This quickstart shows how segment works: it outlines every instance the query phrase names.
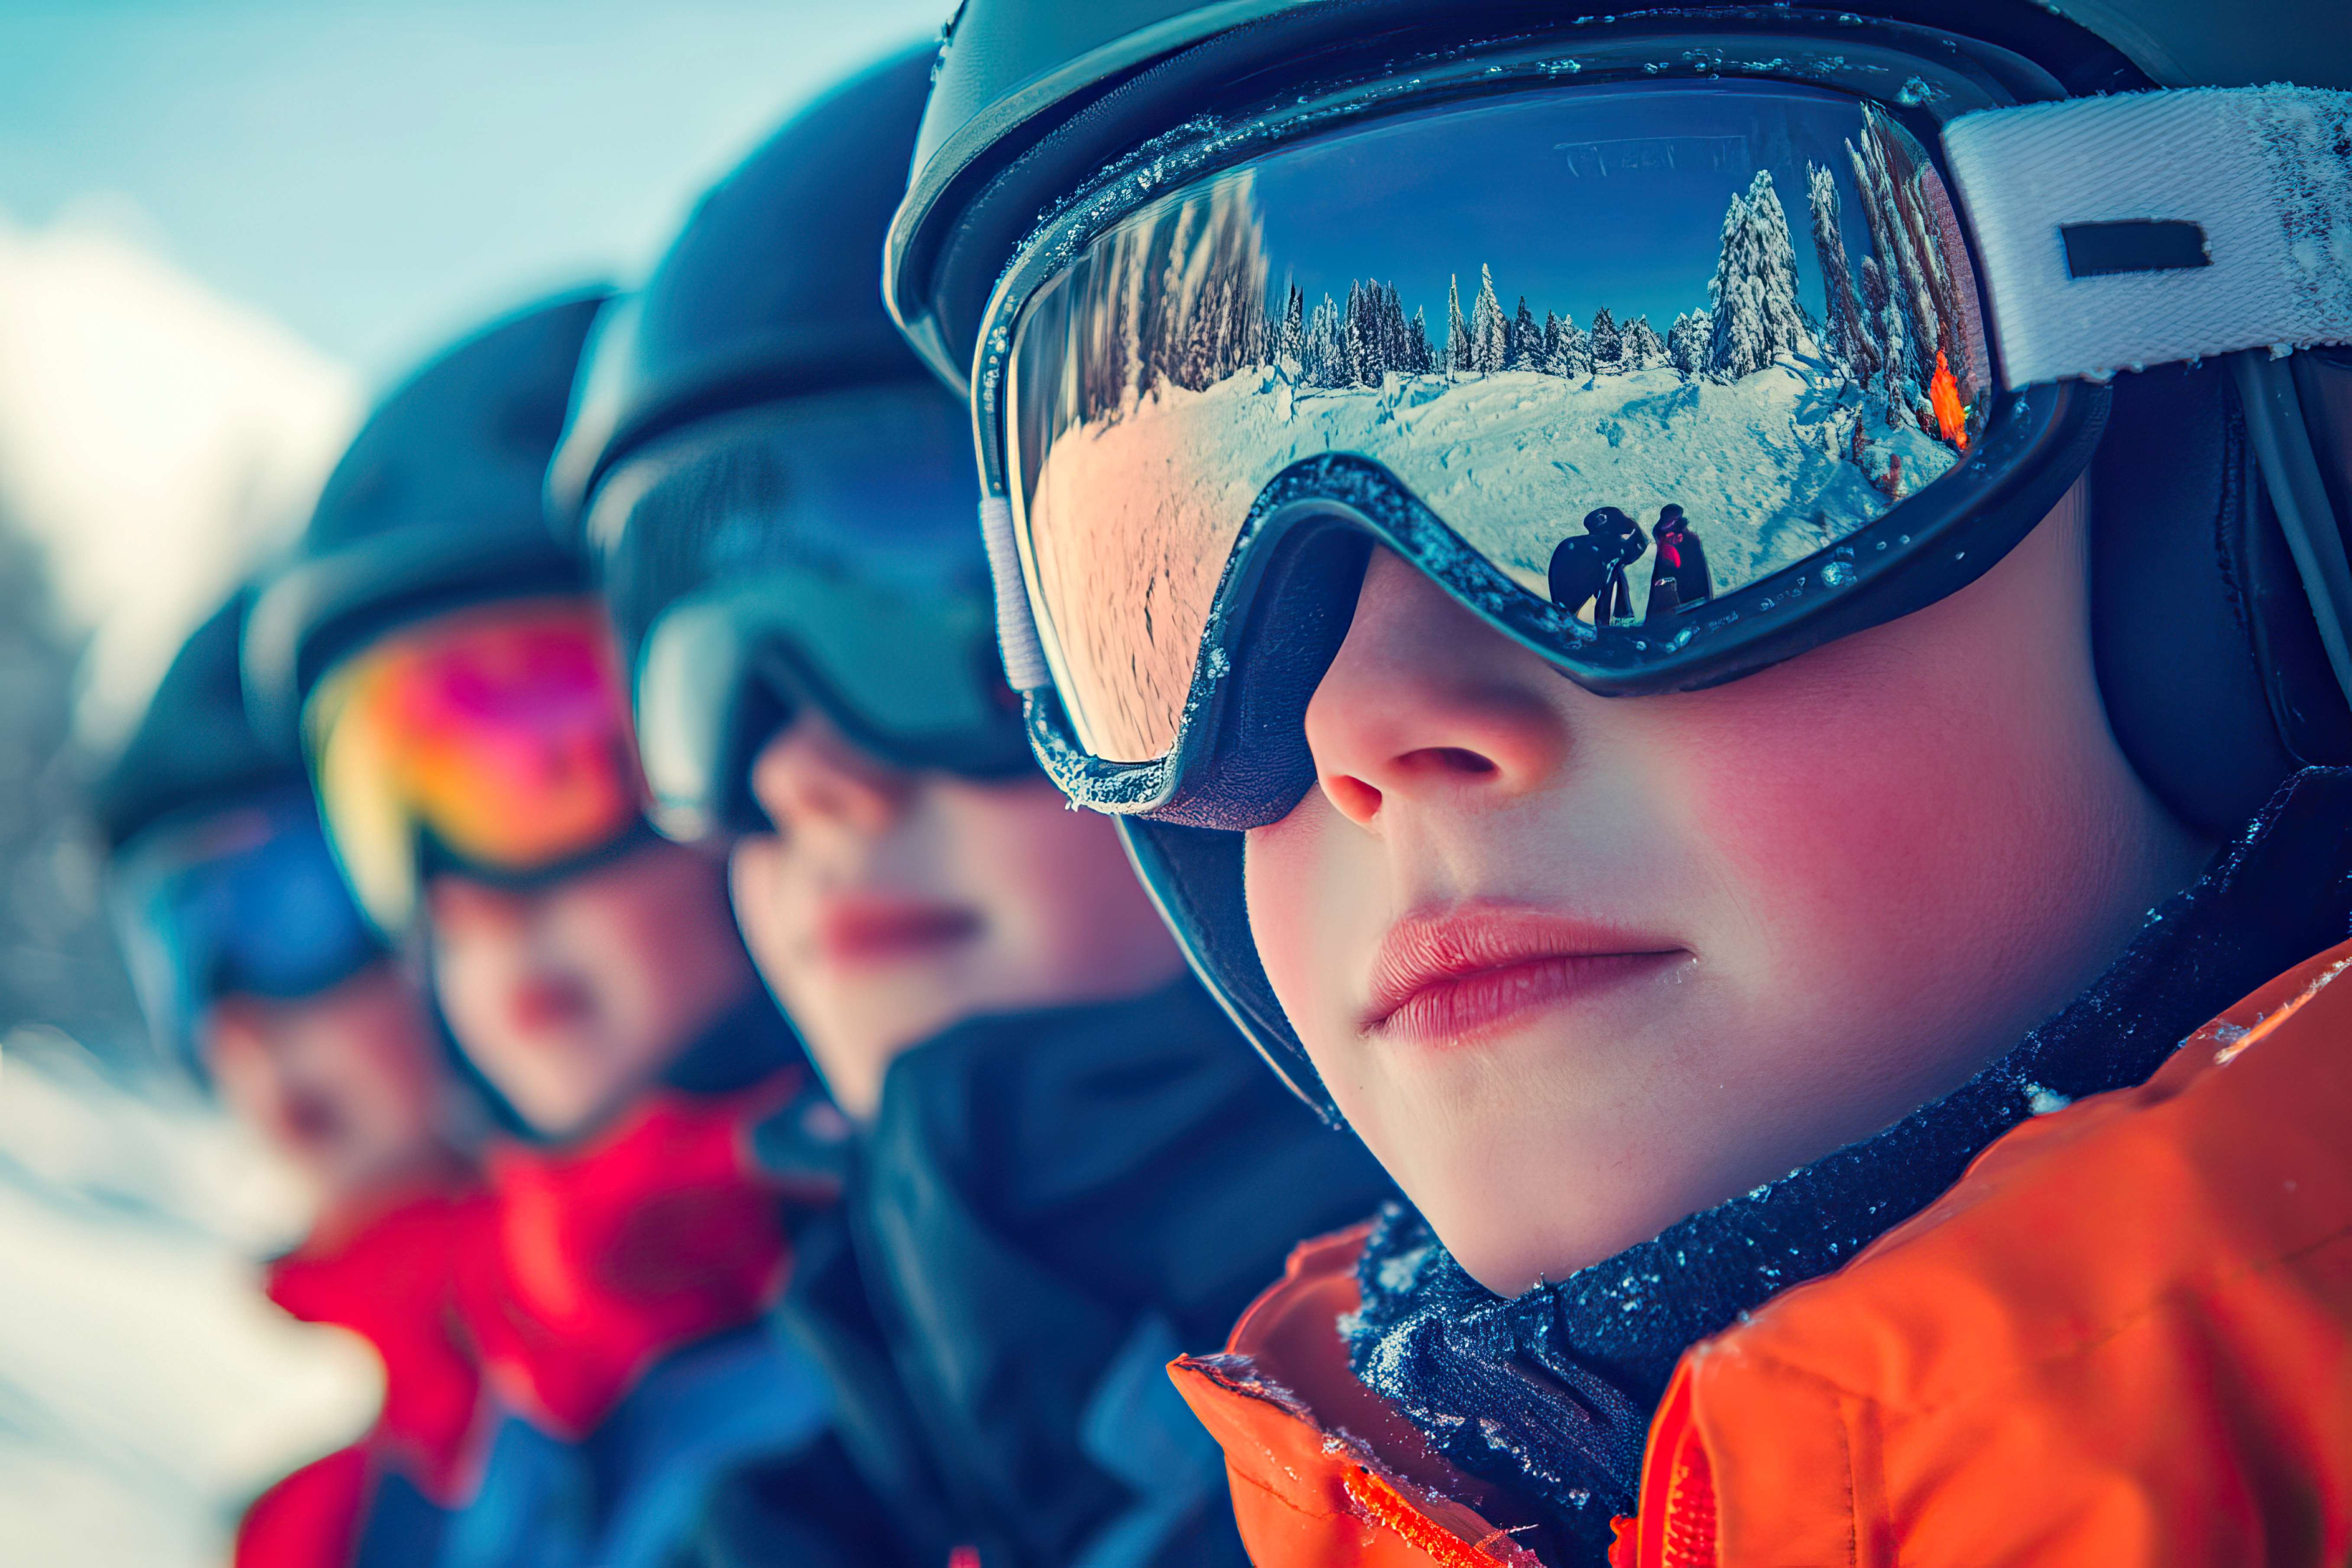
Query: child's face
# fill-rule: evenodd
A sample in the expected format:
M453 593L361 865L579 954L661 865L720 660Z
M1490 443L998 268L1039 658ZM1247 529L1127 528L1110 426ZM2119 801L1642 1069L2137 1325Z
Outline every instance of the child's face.
M320 994L292 1000L236 994L215 1003L206 1018L205 1062L228 1109L290 1160L329 1202L346 1200L433 1161L438 1153L445 1088L438 1046L419 998L389 962L379 960Z
M859 1121L873 1117L887 1065L899 1053L965 1017L1138 994L1173 977L1181 960L1135 879L1108 818L1074 811L1042 776L986 783L891 768L858 752L819 715L805 713L770 742L754 762L752 790L778 830L742 840L732 858L737 915L761 972L802 1033L839 1105Z
M436 987L453 1032L470 1059L536 1130L561 1138L601 1121L654 1081L677 1055L749 991L753 982L727 910L719 867L692 850L657 840L559 882L524 890L499 888L454 875L436 876L427 889Z
M1569 1273L1875 1131L1961 1082L2095 977L2158 899L2191 879L2204 852L2147 794L2110 738L2093 676L2080 516L2068 503L1983 578L1937 605L1703 692L1622 700L1591 696L1486 626L1391 554L1374 556L1346 642L1315 695L1306 722L1321 784L1286 820L1248 835L1246 876L1253 929L1267 976L1341 1110L1474 1278L1507 1295Z

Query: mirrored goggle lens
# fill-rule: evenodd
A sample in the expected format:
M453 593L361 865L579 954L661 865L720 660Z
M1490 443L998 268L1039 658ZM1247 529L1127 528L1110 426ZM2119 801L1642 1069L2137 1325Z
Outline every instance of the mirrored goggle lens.
M963 407L929 383L882 385L792 399L701 425L622 465L596 492L587 531L625 646L634 650L637 742L658 825L673 837L698 838L723 826L754 826L743 776L752 752L803 701L817 702L852 739L897 764L993 774L1028 763L1016 702L1000 677L986 560L972 518L976 493Z
M1372 459L1427 504L1507 591L1557 606L1564 664L1601 639L1663 647L1706 624L1711 601L1808 562L1953 468L1982 427L1992 391L1972 278L1945 187L1919 143L1875 105L1771 82L1565 87L1412 113L1280 149L1140 208L1096 239L1025 304L1015 331L1005 429L1032 598L1060 693L1087 749L1110 762L1152 762L1176 744L1226 559L1260 490L1292 463L1329 450Z
M992 776L1032 765L1016 700L1003 680L994 642L992 603L974 594L917 599L897 585L816 571L771 567L748 581L693 595L661 614L644 640L635 685L638 744L657 826L673 837L693 841L726 825L758 826L748 806L748 772L756 749L806 702L815 705L853 742L893 765Z
M698 425L621 465L598 489L588 511L584 534L625 656L634 659L653 620L682 598L774 569L868 583L915 600L986 594L987 565L972 523L976 500L969 424L961 405L931 384L888 384L792 399Z
M382 955L383 948L354 904L320 829L308 791L291 790L276 799L206 816L190 825L149 836L117 865L113 896L118 929L141 1000L158 1039L193 1058L197 1023L208 1005L231 994L299 999L325 991Z
M525 875L554 869L611 847L635 828L642 797L624 688L602 612L593 604L568 600L498 604L446 616L374 645L330 675L311 701L309 727L322 817L345 871L372 918L396 930L414 911L416 882L428 854L491 875Z

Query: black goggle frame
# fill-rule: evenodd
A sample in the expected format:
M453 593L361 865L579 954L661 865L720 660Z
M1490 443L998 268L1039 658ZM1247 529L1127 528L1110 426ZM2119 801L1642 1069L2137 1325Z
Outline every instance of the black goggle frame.
M1722 595L1669 638L1594 633L1510 582L1379 464L1341 454L1297 462L1265 486L1226 555L1174 746L1151 762L1111 762L1091 754L1050 684L1024 692L1031 741L1048 773L1075 802L1097 811L1197 826L1245 829L1286 816L1313 776L1296 722L1339 641L1328 632L1336 597L1352 605L1354 578L1286 559L1336 526L1400 553L1486 621L1591 691L1616 698L1716 686L1937 601L1981 574L2047 513L2087 465L2105 423L2107 388L2070 381L1999 393L1975 447L1957 468L1811 559ZM1825 89L1873 103L1911 132L1938 163L1940 125L1971 110L2059 94L2055 84L2017 56L1948 35L1896 24L1763 12L1651 17L1496 41L1368 79L1294 86L1276 107L1255 115L1205 117L1139 148L1041 224L998 283L984 319L972 375L975 439L985 493L1003 501L1018 483L1008 463L1006 375L1023 308L1093 240L1148 203L1286 143L1394 112L1568 84L1760 79Z

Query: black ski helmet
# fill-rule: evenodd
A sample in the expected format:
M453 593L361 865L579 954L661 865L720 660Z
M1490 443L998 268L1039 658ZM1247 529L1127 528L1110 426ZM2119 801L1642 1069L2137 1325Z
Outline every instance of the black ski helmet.
M1574 27L1591 34L1903 26L1919 42L2000 51L2033 79L2025 99L2274 82L2352 89L2352 14L2333 0L2264 0L2237 7L2185 0L1874 0L1812 10L1718 4L1605 15L1535 0L1121 0L1081 8L1049 0L966 0L949 26L910 180L885 254L885 295L909 340L947 383L968 390L992 297L1030 237L1115 163L1147 171L1161 139L1197 138L1315 82L1395 74L1391 65ZM2317 350L2260 368L2245 363L2158 366L2115 380L2106 431L2089 472L2093 647L2110 725L2135 769L2181 819L2217 837L2242 824L2299 763L2352 762L2351 569L2331 512L2352 520L2351 446L2295 407L2352 403L2352 355ZM1195 963L1278 1067L1315 1098L1310 1074L1251 949L1231 833L1121 818L1140 866Z
M910 350L883 306L874 265L899 196L929 86L930 50L903 50L856 73L798 110L701 198L641 289L606 309L583 357L570 424L549 472L547 512L556 535L583 556L605 598L631 681L641 755L660 829L687 842L767 826L748 784L751 759L801 703L816 702L856 742L895 763L995 776L1033 766L1015 701L998 679L989 571L976 530L965 411Z
M174 657L132 733L90 791L91 812L110 851L118 850L166 816L236 804L279 788L305 785L304 772L286 742L259 734L248 719L240 674L240 637L255 595L243 587L202 623Z
M107 903L114 931L161 1058L175 1061L201 1083L209 1083L200 1022L214 1002L240 992L288 999L316 994L383 957L386 952L340 879L301 767L250 725L242 688L239 642L254 595L243 587L199 626L174 658L127 742L91 789L90 806L109 853Z
M566 292L502 317L434 357L378 405L329 478L304 533L253 606L244 644L247 691L263 731L295 744L302 704L337 659L393 627L478 598L584 589L582 564L548 534L541 507L546 467L563 423L583 342L610 291L601 287Z
M883 381L921 381L928 375L885 310L875 280L876 243L898 205L929 78L929 50L903 52L856 75L793 116L699 201L678 236L641 288L604 313L582 367L574 407L547 478L548 514L561 536L575 535L588 497L612 467L667 431L698 419L799 395Z

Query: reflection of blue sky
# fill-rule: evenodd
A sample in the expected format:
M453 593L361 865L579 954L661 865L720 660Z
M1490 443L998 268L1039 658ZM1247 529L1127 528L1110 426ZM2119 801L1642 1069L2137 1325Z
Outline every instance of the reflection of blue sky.
M91 200L127 201L143 215L151 242L216 289L259 305L379 382L474 317L545 286L643 265L682 216L688 199L798 100L874 53L931 32L949 0L480 0L341 5L308 0L12 0L0 9L0 214L37 225Z
M1841 177L1843 226L1855 266L1868 250L1867 230L1852 187L1843 139L1859 133L1860 115L1851 101L1801 89L1728 84L1705 89L1677 82L1672 89L1587 87L1421 115L1268 161L1255 176L1276 289L1287 272L1314 300L1327 290L1344 300L1350 279L1394 280L1407 312L1425 309L1434 338L1442 336L1448 275L1459 275L1465 312L1475 296L1480 265L1490 265L1506 311L1524 294L1539 321L1547 310L1567 310L1582 326L1605 304L1621 321L1645 312L1661 333L1680 310L1706 308L1726 208L1759 166L1769 168L1792 235L1804 304L1819 317L1824 298L1811 241L1805 163L1827 163Z

